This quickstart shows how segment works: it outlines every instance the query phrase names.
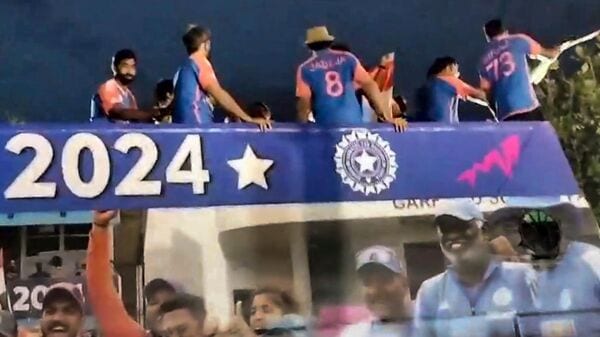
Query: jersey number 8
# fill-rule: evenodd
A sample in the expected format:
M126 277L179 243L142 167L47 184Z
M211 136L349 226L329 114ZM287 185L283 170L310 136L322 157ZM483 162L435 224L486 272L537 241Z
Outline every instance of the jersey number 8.
M334 97L338 97L342 95L344 91L344 87L342 83L340 74L335 71L328 71L325 73L326 91L328 95Z

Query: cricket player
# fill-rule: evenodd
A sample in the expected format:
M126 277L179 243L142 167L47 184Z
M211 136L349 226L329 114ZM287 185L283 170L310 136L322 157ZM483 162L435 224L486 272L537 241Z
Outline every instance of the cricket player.
M394 124L395 128L400 131L404 130L407 124L404 118L393 118L389 104L386 104L376 82L371 77L352 53L330 49L334 39L325 26L311 28L307 30L306 46L313 52L312 56L298 67L296 79L296 95L298 99L297 109L300 121L307 122L312 110L316 123L322 125L331 125L347 123L354 124L361 124L363 115L361 107L356 97L357 86L363 89L366 95L373 105L377 114L384 117L385 121Z
M509 34L500 20L496 19L485 23L484 30L486 37L489 42L479 64L479 73L481 81L481 88L486 91L500 121L535 121L544 120L539 102L534 91L527 61L527 57L541 55L548 58L553 58L560 53L559 48L544 48L536 41L524 34Z

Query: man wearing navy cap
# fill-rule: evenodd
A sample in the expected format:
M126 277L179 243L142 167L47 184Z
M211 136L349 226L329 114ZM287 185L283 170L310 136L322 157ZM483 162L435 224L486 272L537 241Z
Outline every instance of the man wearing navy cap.
M410 298L409 284L405 269L399 260L394 250L384 246L372 246L362 250L356 254L356 269L362 285L365 301L375 320L369 323L361 323L350 326L342 332L342 337L355 337L380 335L409 336L412 332L413 305Z
M485 222L483 215L476 205L470 200L440 202L440 209L435 218L441 250L450 263L446 271L423 282L417 294L416 308L417 326L423 336L443 336L472 335L470 331L477 331L477 336L514 336L514 329L511 316L505 316L505 321L493 319L494 315L526 311L531 308L531 294L528 282L533 277L531 269L527 265L495 261L489 244L484 238L482 229Z
M42 305L42 317L40 323L42 337L75 337L80 336L84 325L84 316L83 297L80 291L75 285L68 283L59 283L52 286L45 296Z

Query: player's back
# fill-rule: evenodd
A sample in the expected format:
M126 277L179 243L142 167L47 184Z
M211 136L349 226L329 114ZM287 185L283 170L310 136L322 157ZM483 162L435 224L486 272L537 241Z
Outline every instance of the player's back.
M176 124L201 124L212 123L213 119L213 115L212 108L208 102L208 95L200 85L200 79L202 75L202 71L207 71L200 66L198 62L189 57L178 70L174 78L174 97L172 121Z
M488 45L479 65L479 73L482 80L482 86L489 89L500 120L504 119L509 116L533 110L539 106L530 78L527 58L527 54L538 54L541 47L537 42L523 34L503 36L493 39Z
M357 68L361 65L353 54L326 49L318 52L300 66L298 71L299 81L303 81L310 88L313 113L317 124L362 123L362 111L356 96L355 76Z

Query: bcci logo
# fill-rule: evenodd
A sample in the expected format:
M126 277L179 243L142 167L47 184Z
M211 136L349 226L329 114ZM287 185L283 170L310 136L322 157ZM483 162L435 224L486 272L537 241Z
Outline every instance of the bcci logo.
M341 141L336 146L336 152L334 158L336 165L336 171L341 177L343 183L349 185L353 191L360 192L366 195L373 194L378 194L382 191L389 188L390 184L395 180L397 167L395 154L390 147L388 142L384 140L377 134L373 134L366 130L354 131L351 134L343 136Z

